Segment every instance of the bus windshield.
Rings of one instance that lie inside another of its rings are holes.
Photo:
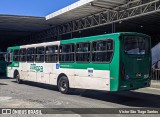
[[[140,36],[135,36],[129,35],[131,36],[124,36],[124,44],[125,48],[124,49],[125,53],[132,55],[143,55],[148,54],[149,50],[148,47],[149,49],[149,44],[148,40],[149,42],[148,38]]]

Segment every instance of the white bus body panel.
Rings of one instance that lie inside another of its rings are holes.
[[[17,69],[19,71],[21,80],[25,80],[32,81],[42,83],[54,85],[57,85],[57,79],[60,74],[63,73],[68,77],[70,87],[73,88],[91,89],[98,90],[102,90],[109,91],[110,89],[110,71],[108,70],[93,70],[93,73],[89,73],[88,70],[93,68],[83,69],[76,69],[58,68],[57,70],[57,64],[59,65],[59,63],[35,63],[36,62],[30,63],[24,62],[20,62],[19,65],[19,67],[15,68],[9,68],[8,66],[8,77],[13,77],[14,71]],[[53,45],[60,45],[60,41],[55,41],[57,42],[53,42],[37,44],[21,46],[20,48],[26,48],[46,46]],[[43,72],[38,72],[34,70],[30,69],[31,65],[32,64],[36,64],[36,66],[42,66],[43,68]]]

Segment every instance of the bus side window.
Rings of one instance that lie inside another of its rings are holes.
[[[19,61],[19,49],[15,49],[14,52],[13,60],[17,62]]]
[[[27,62],[34,62],[34,60],[35,48],[28,48],[27,51]]]
[[[106,40],[94,41],[92,44],[92,51],[93,49],[92,56],[92,61],[95,62],[110,62],[112,58],[113,54],[113,40],[110,39]]]
[[[19,61],[23,62],[26,62],[26,49],[20,49],[19,56],[20,54]]]
[[[59,61],[64,62],[74,62],[74,47],[75,49],[74,44],[68,44],[66,45],[62,45],[60,46],[59,57]]]
[[[37,47],[36,50],[35,61],[38,62],[44,62],[45,50],[45,48],[43,47]]]
[[[49,63],[52,63],[53,61],[53,63],[58,61],[58,46],[56,45],[54,46],[46,46],[45,57],[45,61]]]
[[[88,42],[86,43],[78,43],[76,47],[76,61],[79,62],[89,62],[90,60],[90,43]]]

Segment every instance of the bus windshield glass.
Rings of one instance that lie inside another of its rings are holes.
[[[131,36],[124,36],[124,49],[125,53],[132,55],[143,55],[148,54],[149,50],[148,47],[149,49],[149,44],[148,40],[149,42],[148,38],[140,36],[135,36],[129,35]]]

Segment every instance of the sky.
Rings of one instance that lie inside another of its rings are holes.
[[[0,0],[0,14],[15,15],[33,16],[44,16],[48,15],[53,12],[63,8],[73,3],[79,1],[77,0]]]

